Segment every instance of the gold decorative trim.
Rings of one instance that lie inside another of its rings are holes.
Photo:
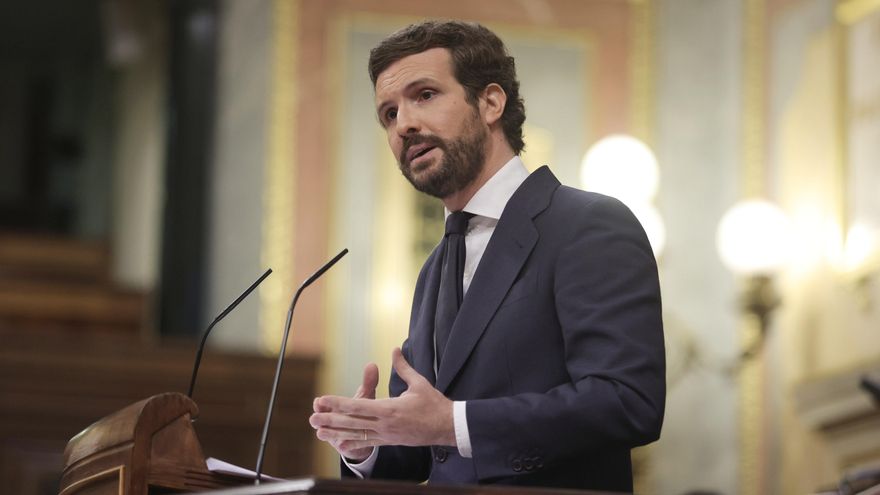
[[[268,157],[265,168],[263,216],[262,265],[273,268],[274,274],[260,287],[260,309],[259,320],[264,349],[268,352],[276,352],[280,347],[281,333],[286,315],[288,298],[292,290],[294,245],[294,231],[296,207],[295,201],[296,179],[296,79],[299,50],[296,31],[299,20],[299,2],[295,0],[274,0],[271,11],[272,21],[271,72],[269,107]]]
[[[341,246],[346,239],[339,238],[336,222],[340,213],[337,204],[340,193],[340,178],[345,172],[341,170],[342,158],[342,143],[336,130],[342,128],[343,97],[342,87],[348,76],[346,68],[348,55],[345,45],[345,34],[349,29],[350,21],[347,15],[343,14],[329,18],[326,42],[331,62],[327,64],[327,82],[330,86],[330,112],[327,121],[326,134],[333,137],[328,156],[330,167],[328,193],[331,198],[327,217],[332,226],[328,232],[328,246]],[[341,329],[343,316],[338,308],[347,303],[347,289],[351,286],[350,271],[341,266],[327,275],[323,310],[325,326],[321,366],[318,378],[318,394],[328,393],[335,394],[354,392],[341,389],[340,365],[345,357],[343,353],[346,346],[345,337]],[[318,472],[325,476],[334,476],[338,473],[339,465],[338,455],[333,449],[327,448],[321,441],[315,444],[315,464]]]
[[[598,91],[599,81],[598,77],[599,69],[598,43],[595,34],[588,29],[576,30],[568,28],[533,26],[500,22],[486,22],[485,24],[503,39],[516,38],[520,41],[527,38],[548,46],[556,45],[568,48],[579,48],[583,50],[582,60],[584,72],[583,81],[586,83],[582,89],[584,97],[581,112],[583,117],[584,131],[582,138],[585,146],[584,151],[594,142],[604,137],[600,134],[604,117],[600,103],[601,96]],[[528,115],[529,101],[526,101],[526,115]],[[526,152],[528,154],[528,142]]]
[[[849,225],[849,203],[847,194],[848,186],[849,162],[849,146],[848,142],[850,114],[848,101],[849,97],[849,59],[847,41],[848,36],[847,24],[841,21],[838,13],[838,23],[834,28],[834,43],[837,54],[836,67],[837,71],[836,78],[836,123],[839,184],[839,222],[842,242],[844,241]]]
[[[846,26],[856,23],[880,8],[880,0],[840,0],[835,8],[835,16],[838,22]]]
[[[124,488],[125,484],[125,465],[120,465],[94,474],[65,487],[58,495],[74,495],[84,489],[94,482],[113,477],[114,474],[118,472],[118,494],[123,495],[125,492]]]
[[[742,135],[743,154],[742,158],[743,170],[742,184],[744,196],[760,196],[765,194],[764,173],[764,136],[765,88],[764,79],[765,75],[766,23],[765,0],[745,0],[744,25],[744,62],[743,73],[744,113]]]
[[[835,10],[835,18],[837,22],[834,33],[835,48],[837,53],[837,83],[836,81],[838,151],[840,188],[839,192],[840,204],[840,225],[841,237],[844,241],[850,225],[850,205],[848,200],[849,176],[849,124],[851,117],[849,98],[850,69],[851,65],[848,46],[849,31],[850,27],[880,10],[880,0],[838,0]]]
[[[766,195],[765,174],[765,61],[767,24],[765,0],[745,0],[743,20],[743,81],[742,173],[741,177],[742,195],[746,197]],[[738,379],[739,412],[738,416],[739,436],[738,449],[739,471],[739,493],[751,495],[764,493],[762,453],[764,448],[762,426],[764,405],[763,394],[765,367],[763,352],[740,368]],[[751,344],[760,324],[753,316],[742,314],[738,326],[739,342],[742,349]]]
[[[654,141],[654,114],[656,106],[655,85],[655,57],[653,43],[655,39],[656,8],[654,0],[630,0],[632,8],[632,23],[633,29],[632,44],[629,58],[631,125],[633,135],[641,140],[653,149]]]
[[[629,0],[631,12],[630,21],[632,33],[628,58],[628,70],[630,85],[629,107],[630,115],[630,133],[642,141],[651,149],[655,150],[656,77],[654,44],[656,39],[656,2],[652,0]],[[632,457],[634,481],[634,493],[648,493],[656,491],[656,476],[653,459],[655,455],[656,443],[634,449]]]
[[[596,96],[601,96],[595,93],[598,70],[597,43],[596,36],[592,31],[585,29],[580,30],[567,27],[552,27],[482,19],[478,21],[491,29],[504,40],[514,37],[520,40],[527,38],[543,44],[582,48],[584,53],[584,79],[593,85],[584,88],[584,108],[582,108],[586,132],[583,138],[586,145],[602,137],[597,133],[603,118]],[[344,14],[347,25],[355,25],[361,29],[390,34],[394,29],[423,20],[423,17],[399,14],[381,14],[373,12],[355,11]],[[630,0],[637,3],[653,3],[654,0]],[[648,90],[653,94],[652,85]],[[526,102],[527,115],[529,102]],[[649,79],[653,83],[653,76]]]

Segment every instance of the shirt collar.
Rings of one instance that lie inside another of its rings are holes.
[[[462,210],[475,215],[497,220],[499,219],[507,203],[514,193],[530,174],[519,156],[515,156],[500,169],[479,189]],[[445,209],[446,217],[451,213]]]

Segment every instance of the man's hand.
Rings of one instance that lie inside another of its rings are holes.
[[[361,462],[371,455],[373,447],[361,447],[353,446],[351,441],[341,439],[329,438],[322,438],[322,434],[321,429],[318,429],[317,435],[319,439],[326,441],[337,450],[339,454],[355,462]],[[365,365],[362,383],[354,395],[354,399],[370,400],[375,399],[377,384],[378,386],[379,373],[377,365],[373,363]],[[314,417],[319,413],[330,413],[330,410],[320,405],[321,398],[316,398],[313,403]]]
[[[336,396],[323,396],[315,400],[315,412],[310,418],[310,423],[317,431],[317,437],[334,445],[344,446],[348,451],[362,453],[365,449],[367,455],[359,460],[365,459],[370,453],[368,447],[387,445],[421,446],[434,445],[456,446],[453,418],[453,404],[407,363],[399,348],[395,348],[392,356],[394,368],[408,386],[407,390],[397,398],[373,400],[366,398],[348,398]]]

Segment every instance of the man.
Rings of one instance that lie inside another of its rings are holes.
[[[344,457],[343,475],[450,483],[493,483],[632,491],[630,449],[659,438],[665,399],[664,354],[659,287],[654,257],[642,228],[626,207],[611,198],[562,186],[546,166],[529,175],[517,155],[523,150],[522,125],[525,115],[513,62],[500,39],[485,27],[467,23],[430,21],[410,26],[390,36],[372,50],[369,65],[378,116],[404,176],[420,191],[440,198],[448,211],[447,235],[423,265],[415,290],[409,333],[402,350],[394,349],[390,399],[374,399],[379,373],[372,363],[365,368],[363,382],[354,398],[327,396],[316,398],[311,423],[320,439],[328,442]]]

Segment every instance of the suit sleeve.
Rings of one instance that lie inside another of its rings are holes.
[[[369,478],[376,479],[389,479],[422,482],[429,478],[431,463],[431,453],[429,447],[382,446],[378,448],[378,457]],[[389,384],[389,393],[390,397],[396,397],[403,393],[407,387],[405,383],[392,368]],[[408,362],[412,362],[409,340],[407,338],[402,347],[402,351]],[[344,471],[351,471],[344,467]]]
[[[665,397],[665,360],[659,287],[656,263],[644,231],[630,211],[617,200],[599,196],[567,219],[570,234],[560,249],[551,269],[555,309],[564,345],[565,367],[571,380],[542,393],[527,393],[506,397],[467,401],[467,417],[478,479],[484,480],[521,474],[513,465],[515,459],[527,456],[549,466],[608,448],[627,449],[657,440],[662,425]]]

